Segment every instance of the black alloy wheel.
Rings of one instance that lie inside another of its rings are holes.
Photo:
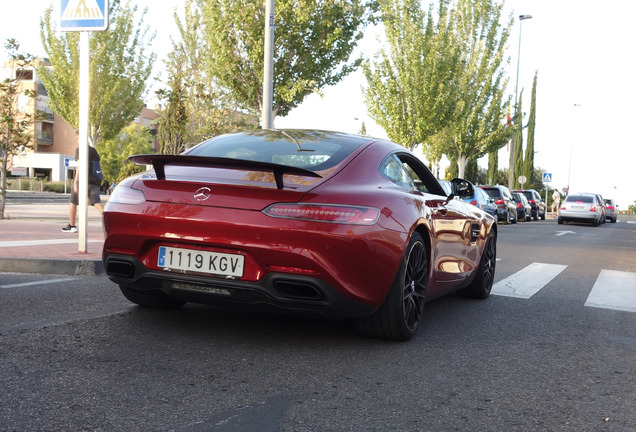
[[[489,297],[491,292],[494,281],[496,265],[496,237],[494,231],[490,230],[482,254],[479,266],[475,278],[470,285],[463,289],[457,292],[466,297],[478,299],[485,299]]]
[[[359,331],[364,335],[372,337],[402,341],[409,340],[416,332],[420,323],[424,308],[429,266],[427,246],[420,234],[416,232],[412,235],[395,279],[392,284],[385,300],[381,307],[371,316],[362,318],[356,321],[356,325]]]

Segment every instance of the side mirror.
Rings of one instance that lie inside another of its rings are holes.
[[[452,196],[462,198],[469,197],[473,196],[475,192],[473,184],[469,181],[463,179],[457,178],[451,179],[452,192]]]

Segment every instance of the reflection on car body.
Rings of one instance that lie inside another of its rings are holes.
[[[141,306],[171,308],[193,302],[353,320],[363,335],[404,341],[416,334],[425,302],[454,291],[475,298],[488,298],[495,272],[497,223],[492,216],[458,199],[474,192],[471,184],[460,179],[452,180],[450,196],[420,160],[404,147],[386,140],[335,132],[292,130],[260,130],[217,136],[179,155],[140,155],[129,158],[137,164],[151,164],[154,170],[122,180],[109,200],[104,213],[105,236],[103,259],[107,275],[129,300]]]

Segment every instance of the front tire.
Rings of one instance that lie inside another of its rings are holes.
[[[356,321],[356,325],[360,333],[366,336],[399,341],[409,340],[416,332],[422,316],[424,306],[429,264],[426,244],[420,234],[416,232],[411,238],[397,274],[381,307],[371,316],[362,318]]]
[[[458,291],[459,294],[463,296],[478,299],[485,299],[490,296],[494,280],[496,265],[496,240],[495,233],[491,230],[487,238],[476,275],[473,281],[465,288]]]

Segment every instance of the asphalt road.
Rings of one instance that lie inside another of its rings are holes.
[[[176,311],[147,310],[130,305],[107,278],[0,274],[0,431],[452,431],[636,431],[636,304],[631,304],[630,289],[636,292],[636,219],[623,220],[599,227],[557,223],[550,220],[500,226],[496,286],[500,293],[480,302],[451,295],[426,305],[424,323],[417,336],[407,344],[361,338],[350,324],[222,310],[193,304]],[[536,291],[528,298],[521,288],[526,285]],[[621,298],[607,290],[626,288]]]

